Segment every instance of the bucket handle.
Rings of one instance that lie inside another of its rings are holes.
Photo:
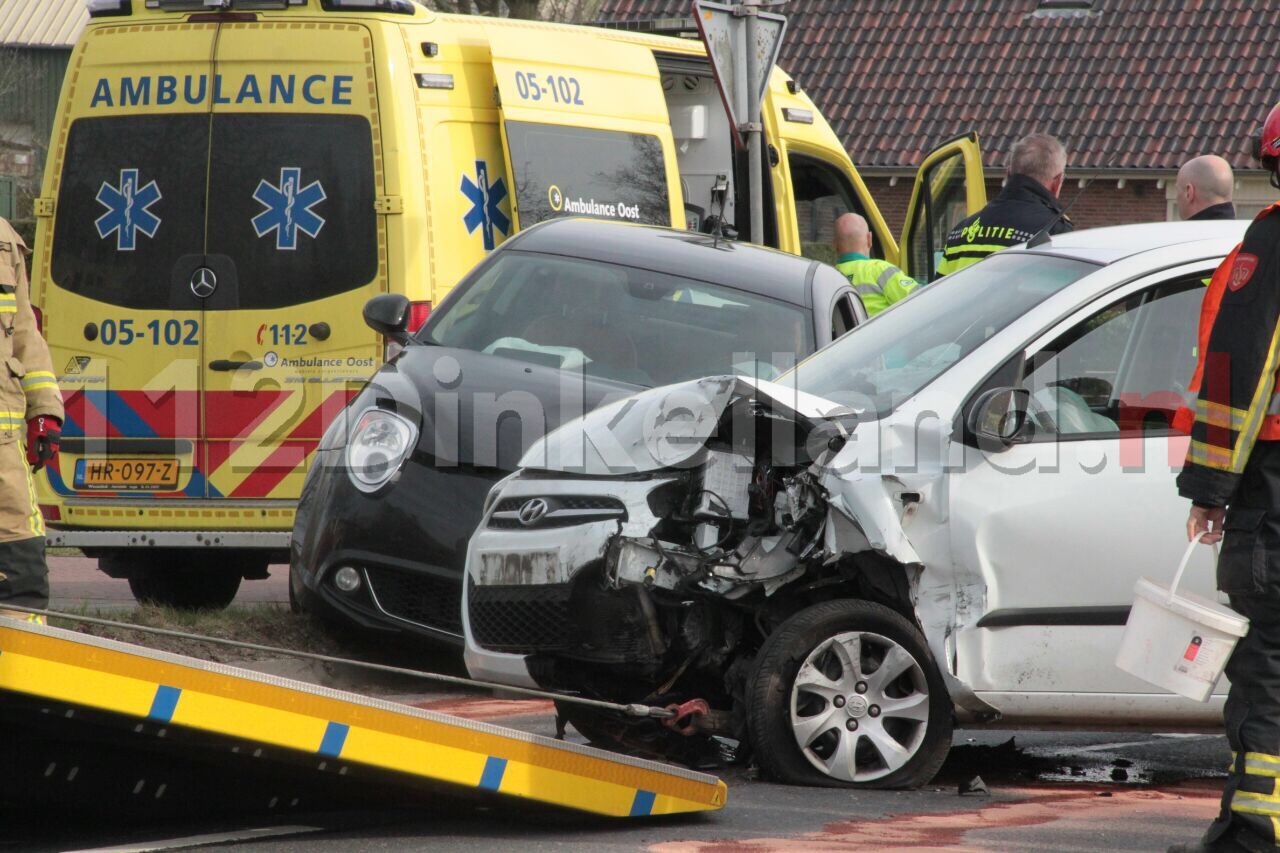
[[[1199,533],[1190,542],[1183,556],[1170,586],[1166,604],[1172,603],[1176,595],[1176,591],[1183,574],[1196,547],[1200,543],[1202,538],[1210,532],[1206,530]],[[1219,548],[1216,542],[1212,544],[1215,562],[1219,555]]]

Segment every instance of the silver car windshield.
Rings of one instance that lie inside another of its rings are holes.
[[[857,328],[797,366],[793,378],[799,390],[822,397],[867,415],[868,404],[878,417],[885,416],[1009,324],[1057,292],[1099,268],[1096,264],[1074,259],[1018,252],[996,255],[918,290],[910,297]]]
[[[714,374],[738,374],[771,380],[814,349],[811,317],[803,308],[721,285],[635,268],[569,257],[509,250],[464,284],[431,319],[423,332],[432,343],[491,354],[648,387],[664,385]]]

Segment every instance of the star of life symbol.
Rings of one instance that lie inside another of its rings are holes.
[[[467,174],[462,176],[460,190],[473,205],[463,218],[468,234],[473,234],[478,227],[482,229],[483,243],[486,251],[492,250],[495,246],[494,229],[501,231],[504,236],[510,231],[511,221],[501,210],[499,206],[508,194],[504,179],[500,177],[490,185],[486,161],[481,160],[475,161],[477,177],[474,182]]]
[[[121,169],[118,188],[104,181],[96,196],[97,202],[106,208],[107,212],[96,219],[95,224],[100,238],[105,239],[114,232],[117,240],[117,251],[134,251],[137,244],[137,234],[140,232],[150,238],[154,237],[162,220],[148,209],[163,197],[154,179],[143,186],[139,186],[139,170],[135,168]]]
[[[315,239],[327,220],[310,209],[328,197],[319,181],[313,181],[305,187],[301,185],[301,167],[281,167],[279,186],[274,186],[265,179],[261,179],[252,197],[267,209],[252,218],[252,224],[259,239],[275,230],[277,250],[293,250],[297,248],[299,231]]]

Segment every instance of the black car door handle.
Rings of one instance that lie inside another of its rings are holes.
[[[209,369],[216,371],[235,371],[240,369],[255,370],[261,369],[264,365],[259,361],[238,361],[223,359],[219,359],[209,362]]]

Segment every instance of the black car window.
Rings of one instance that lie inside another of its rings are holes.
[[[435,343],[647,386],[655,386],[716,373],[738,373],[771,379],[814,348],[810,317],[802,308],[720,285],[634,268],[581,259],[511,250],[502,253],[466,282],[432,317],[423,333]]]
[[[665,158],[659,138],[649,135],[509,121],[505,126],[521,228],[559,216],[583,216],[646,224],[671,225],[671,219],[666,182]]]

